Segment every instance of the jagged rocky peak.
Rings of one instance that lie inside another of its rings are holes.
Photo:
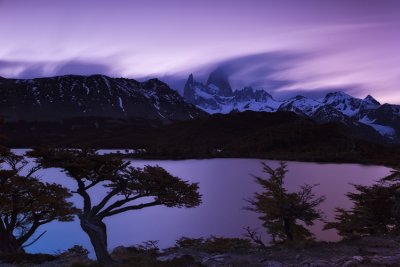
[[[301,95],[296,95],[296,96],[291,98],[286,101],[287,102],[291,102],[306,101],[316,101],[314,100],[309,98]]]
[[[271,100],[275,101],[271,95],[267,92],[264,90],[254,90],[252,87],[248,86],[240,90],[236,90],[232,93],[237,101],[246,101],[265,102]]]
[[[380,104],[375,98],[370,95],[368,95],[362,100],[366,101],[377,104],[381,105]]]
[[[300,100],[307,99],[305,96],[299,95],[297,95],[291,99],[296,100]]]
[[[188,84],[193,84],[194,86],[194,77],[192,73],[191,73],[188,78],[187,83]]]
[[[370,95],[368,95],[368,96],[364,98],[362,102],[366,109],[367,108],[376,108],[381,105],[377,100]]]
[[[274,100],[270,94],[263,90],[255,90],[251,87],[247,87],[233,91],[228,79],[219,68],[210,74],[206,84],[196,81],[192,75],[189,76],[184,88],[184,96],[187,101],[195,105],[210,114],[219,113],[228,113],[233,110],[246,111],[244,110],[265,111],[276,111],[280,104],[280,102]]]
[[[326,103],[340,100],[349,99],[353,98],[353,97],[344,92],[340,91],[335,91],[337,92],[333,92],[327,93],[325,97],[322,102]]]
[[[310,116],[321,104],[321,103],[315,100],[306,97],[304,96],[298,95],[296,96],[291,98],[287,100],[282,103],[278,110],[283,111],[292,111],[298,114]]]
[[[216,94],[220,95],[221,96],[232,96],[233,92],[232,88],[229,82],[229,80],[226,74],[223,70],[218,68],[212,72],[211,72],[209,76],[206,84],[208,87],[213,86],[215,86],[218,90]]]
[[[339,92],[336,92],[328,93],[325,97],[322,102],[324,104],[328,104],[338,110],[342,113],[350,117],[356,115],[359,111],[362,101],[361,99],[355,98],[343,92],[337,91]]]
[[[254,91],[254,90],[251,86],[248,86],[244,87],[242,91],[245,93],[253,93]]]
[[[193,74],[190,74],[185,84],[184,89],[184,97],[187,101],[191,103],[195,103],[195,83]]]
[[[206,84],[197,82],[191,74],[185,86],[185,98],[196,106],[210,114],[220,113],[241,112],[246,110],[271,112],[280,111],[291,111],[296,113],[301,116],[312,119],[319,123],[338,122],[354,127],[361,125],[366,129],[377,132],[382,136],[392,141],[397,140],[400,142],[400,106],[386,104],[382,105],[370,95],[362,99],[354,97],[344,92],[339,91],[328,93],[321,99],[316,100],[303,96],[299,95],[283,101],[276,101],[270,94],[263,90],[255,90],[250,87],[246,87],[232,91],[227,78],[222,72],[214,71],[210,76]]]

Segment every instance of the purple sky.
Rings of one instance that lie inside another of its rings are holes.
[[[0,0],[0,75],[6,77],[17,77],[26,78],[64,74],[102,74],[135,78],[160,77],[178,88],[191,71],[202,81],[213,68],[221,66],[228,72],[234,88],[249,85],[269,90],[276,94],[314,93],[334,89],[341,89],[361,98],[370,93],[382,102],[400,103],[400,1],[394,0],[300,0],[248,0],[244,1],[212,0],[193,1],[183,0],[29,0]]]

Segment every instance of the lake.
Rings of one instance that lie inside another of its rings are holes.
[[[193,182],[198,182],[203,196],[203,202],[199,207],[191,209],[185,209],[158,207],[152,207],[115,216],[106,220],[108,228],[109,244],[109,249],[122,245],[129,246],[149,240],[160,240],[160,247],[165,247],[173,245],[175,240],[183,236],[192,237],[207,237],[211,235],[229,237],[241,237],[244,233],[243,227],[259,228],[263,233],[263,237],[266,242],[270,239],[261,227],[261,223],[258,219],[258,214],[244,209],[246,205],[245,199],[251,197],[255,191],[260,191],[260,187],[255,183],[252,175],[262,175],[262,167],[259,159],[206,159],[204,160],[182,160],[178,161],[164,160],[133,160],[132,165],[139,167],[146,165],[159,165],[174,175]],[[320,184],[314,191],[319,195],[324,195],[328,198],[320,207],[324,212],[328,220],[333,218],[335,207],[349,208],[351,205],[345,197],[345,193],[353,189],[349,183],[363,184],[368,185],[390,173],[390,169],[382,166],[368,166],[356,164],[325,164],[294,162],[288,162],[288,173],[286,179],[286,186],[289,191],[296,191],[301,184]],[[54,222],[43,227],[37,233],[46,229],[47,233],[38,242],[26,249],[30,252],[39,252],[52,253],[64,250],[76,244],[80,244],[92,251],[90,243],[87,237],[80,228],[78,221],[66,223]],[[39,173],[43,180],[57,182],[73,189],[74,184],[72,180],[61,173],[59,169],[47,169]],[[318,223],[311,228],[319,240],[334,241],[339,239],[334,230],[322,231],[322,223]],[[96,200],[100,199],[105,190],[101,188],[91,192]],[[266,161],[273,167],[279,166],[277,161]],[[80,197],[74,196],[74,202],[80,207]]]

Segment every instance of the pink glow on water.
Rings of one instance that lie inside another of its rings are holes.
[[[243,209],[247,204],[244,199],[251,197],[253,193],[260,190],[251,174],[263,176],[260,161],[256,159],[213,159],[209,160],[161,161],[133,161],[133,165],[139,167],[146,165],[159,165],[174,175],[193,182],[198,182],[203,199],[203,203],[197,208],[189,209],[167,208],[160,206],[122,214],[107,219],[109,242],[110,249],[120,245],[130,246],[148,240],[160,240],[161,247],[172,246],[177,239],[183,236],[194,237],[207,237],[211,235],[231,237],[241,237],[244,232],[243,228],[248,226],[261,229],[266,242],[269,238],[262,228],[257,214]],[[328,198],[320,207],[325,213],[327,221],[333,219],[335,207],[349,208],[352,204],[345,198],[345,193],[353,189],[350,183],[370,185],[375,181],[389,174],[390,169],[380,166],[367,166],[355,164],[324,164],[293,162],[289,162],[286,180],[286,185],[289,191],[297,191],[304,183],[320,185],[314,189],[317,195],[324,195]],[[91,250],[90,241],[80,228],[79,221],[67,223],[54,222],[42,228],[48,231],[41,241],[28,249],[33,252],[53,252],[57,250],[64,250],[76,244],[80,244]],[[56,169],[49,169],[42,172],[43,179],[59,183],[71,188],[75,188],[74,182]],[[339,239],[334,230],[322,231],[322,223],[318,223],[312,229],[319,240],[333,241]],[[103,189],[98,187],[91,192],[93,203],[100,201],[104,195]],[[74,201],[80,207],[82,201],[78,196],[74,196]],[[274,169],[279,164],[275,161],[267,161]]]

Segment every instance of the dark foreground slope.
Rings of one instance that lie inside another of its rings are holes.
[[[215,115],[205,118],[200,118],[166,124],[158,120],[101,118],[91,117],[70,119],[59,122],[11,122],[2,124],[2,132],[5,137],[3,141],[8,147],[30,147],[44,145],[67,147],[89,146],[99,148],[135,148],[146,149],[146,152],[135,156],[145,158],[167,158],[172,159],[193,158],[228,157],[246,157],[310,161],[333,162],[356,162],[382,164],[394,164],[400,161],[399,147],[385,145],[378,136],[369,135],[367,139],[352,129],[340,123],[317,124],[311,120],[303,118],[291,112],[282,112],[272,113],[250,112]]]

